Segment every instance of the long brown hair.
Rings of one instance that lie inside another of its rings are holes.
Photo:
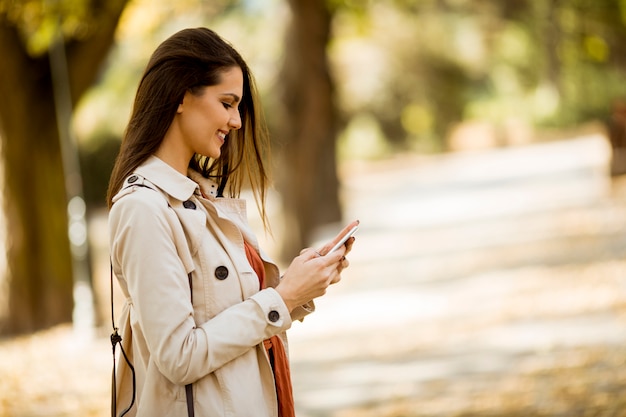
[[[110,178],[107,196],[107,204],[111,209],[113,196],[120,190],[125,179],[150,156],[157,151],[167,131],[186,92],[218,84],[224,71],[238,66],[243,72],[243,96],[239,107],[242,123],[240,130],[229,132],[229,138],[223,146],[220,157],[214,160],[197,154],[190,161],[190,167],[200,172],[203,176],[217,180],[230,197],[238,197],[245,184],[251,187],[264,224],[268,228],[265,201],[269,178],[268,168],[264,162],[269,156],[269,142],[253,77],[246,63],[237,51],[212,30],[205,28],[192,28],[177,32],[156,48],[147,65],[138,87],[131,116]]]

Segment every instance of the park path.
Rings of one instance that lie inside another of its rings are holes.
[[[383,416],[454,415],[461,412],[531,415],[583,415],[580,403],[595,415],[626,415],[626,408],[619,414],[605,414],[626,406],[619,398],[626,395],[626,374],[611,371],[613,365],[623,365],[626,354],[626,197],[622,183],[612,181],[606,175],[610,149],[603,136],[591,135],[570,140],[428,158],[408,158],[386,163],[351,167],[343,185],[347,219],[359,218],[362,223],[344,280],[318,302],[318,311],[290,331],[296,393],[301,417],[326,416]],[[572,371],[578,381],[592,380],[582,388],[571,384]],[[592,367],[607,370],[591,378]],[[595,393],[594,378],[604,381]]]
[[[290,346],[298,417],[371,417],[464,416],[626,416],[626,274],[626,184],[621,180],[612,182],[606,175],[610,149],[602,136],[591,135],[570,140],[431,157],[406,156],[383,162],[352,164],[341,167],[346,219],[360,218],[362,224],[343,280],[317,301],[318,311],[290,329]],[[0,417],[83,416],[102,417],[109,415],[110,347],[107,328],[90,338],[64,326],[34,335],[0,342]],[[108,265],[106,243],[97,237],[107,236],[105,219],[101,216],[92,219],[90,230],[95,239],[98,292],[108,294]]]

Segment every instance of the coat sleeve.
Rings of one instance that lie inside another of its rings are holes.
[[[207,322],[197,327],[194,319],[187,273],[175,246],[173,227],[177,226],[178,219],[158,193],[151,190],[138,190],[116,202],[110,212],[109,223],[112,262],[117,275],[121,275],[126,282],[135,317],[133,321],[139,325],[151,357],[162,374],[174,383],[183,385],[193,382],[218,369],[268,338],[285,330],[291,326],[290,314],[280,296],[274,289],[263,290],[247,300],[228,308]]]

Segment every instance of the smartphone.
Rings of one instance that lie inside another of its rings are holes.
[[[344,235],[334,246],[326,255],[327,255],[335,251],[345,244],[346,241],[356,232],[359,227],[359,224],[357,224]]]

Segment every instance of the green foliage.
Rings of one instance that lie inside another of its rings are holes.
[[[95,17],[88,1],[84,0],[0,0],[0,17],[6,18],[20,29],[20,33],[27,50],[33,56],[41,55],[47,51],[59,27],[66,39],[81,38],[88,34]]]
[[[441,150],[444,142],[436,139],[445,137],[455,121],[462,117],[463,109],[468,97],[468,86],[475,75],[476,58],[472,53],[457,54],[460,43],[469,44],[471,48],[476,38],[476,29],[473,21],[461,13],[442,14],[432,2],[382,2],[370,6],[367,17],[353,15],[350,10],[343,10],[337,14],[335,28],[336,38],[330,53],[335,67],[341,69],[336,73],[340,105],[345,121],[361,114],[372,114],[388,142],[395,149]]]
[[[539,0],[513,0],[504,2],[456,0],[392,0],[371,2],[365,1],[334,1],[338,8],[331,57],[337,70],[340,105],[344,121],[365,114],[372,114],[390,143],[398,149],[445,149],[451,128],[467,120],[480,120],[491,124],[497,129],[513,120],[528,126],[539,128],[546,126],[569,127],[594,119],[605,119],[613,100],[626,96],[626,0],[565,0],[554,2]]]

